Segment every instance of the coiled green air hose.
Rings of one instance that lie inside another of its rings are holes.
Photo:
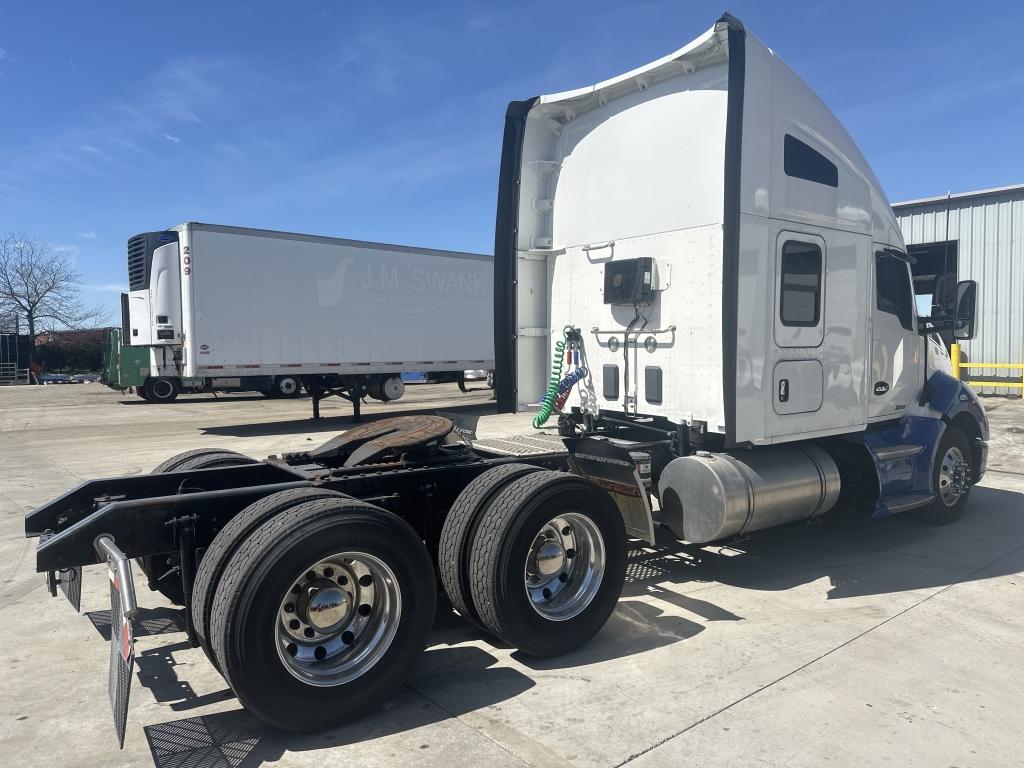
[[[532,421],[533,427],[538,429],[542,428],[552,413],[558,394],[558,389],[561,377],[567,333],[563,331],[563,339],[556,343],[552,363],[552,369],[547,390],[543,398],[539,412]]]

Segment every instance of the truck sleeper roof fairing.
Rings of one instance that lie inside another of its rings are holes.
[[[552,330],[571,323],[587,335],[590,370],[597,381],[600,367],[612,364],[601,333],[623,330],[634,317],[634,307],[606,305],[600,297],[602,265],[619,259],[654,258],[661,299],[648,307],[644,327],[662,330],[668,350],[658,363],[666,373],[665,390],[654,403],[635,392],[635,414],[705,422],[709,431],[724,434],[726,444],[786,439],[763,413],[764,390],[771,390],[771,287],[775,277],[773,242],[781,224],[798,231],[846,233],[864,245],[858,258],[869,259],[872,242],[904,250],[896,219],[877,180],[849,135],[815,93],[773,52],[726,14],[708,31],[684,47],[645,66],[586,88],[511,103],[507,110],[500,174],[495,243],[495,338],[497,371],[515,373],[496,379],[499,410],[520,410],[535,402],[548,376]],[[843,309],[847,340],[828,333],[820,341],[844,372],[852,406],[841,414],[824,409],[816,426],[798,418],[800,433],[863,428],[868,374],[849,376],[866,357],[867,308],[854,312]],[[600,402],[601,409],[624,410],[619,403]],[[822,374],[831,393],[835,376]]]

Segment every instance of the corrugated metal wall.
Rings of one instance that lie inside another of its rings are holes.
[[[975,339],[962,345],[970,361],[1000,363],[1024,363],[1024,188],[959,200],[954,197],[949,202],[948,240],[958,240],[958,263],[959,279],[975,279],[979,284],[978,328]],[[946,219],[946,200],[894,207],[905,241],[908,245],[943,241],[947,240]],[[1010,376],[1019,378],[1020,371],[989,369],[971,369],[962,376]],[[981,392],[996,394],[1022,394],[1022,390],[1003,387],[984,387]]]

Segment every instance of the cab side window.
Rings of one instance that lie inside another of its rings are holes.
[[[886,253],[876,253],[875,259],[876,273],[876,302],[878,310],[895,315],[904,329],[913,331],[913,295],[908,267],[904,261]]]

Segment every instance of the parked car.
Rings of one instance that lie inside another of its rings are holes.
[[[100,380],[100,374],[96,373],[86,373],[82,374],[78,374],[72,377],[72,383],[93,383]]]
[[[40,378],[41,383],[45,385],[56,384],[70,384],[74,382],[71,376],[67,374],[43,374]]]

